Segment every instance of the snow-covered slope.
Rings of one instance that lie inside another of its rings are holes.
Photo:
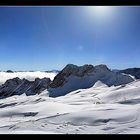
[[[119,73],[114,72],[108,69],[106,65],[99,65],[95,66],[91,65],[78,66],[70,64],[68,64],[61,72],[56,75],[53,81],[50,85],[49,91],[50,93],[49,95],[52,97],[56,97],[65,95],[72,91],[82,88],[89,88],[91,87],[99,80],[108,85],[109,86],[115,85],[116,86],[129,83],[135,80],[131,76]]]
[[[57,134],[61,133],[68,134],[66,133],[74,134],[78,133],[78,134],[82,133],[86,134],[90,133],[100,134],[100,133],[104,134],[133,133],[140,134],[140,81],[135,81],[125,85],[115,86],[110,87],[106,85],[100,81],[97,81],[92,87],[85,89],[79,89],[68,94],[64,96],[53,98],[47,96],[48,92],[47,90],[43,91],[40,95],[28,96],[23,95],[19,96],[14,96],[4,99],[0,99],[0,133],[33,133],[37,134],[40,133],[53,134],[51,133]]]
[[[135,79],[131,76],[124,74],[117,73],[110,70],[104,65],[93,66],[91,65],[85,65],[80,67],[73,65],[68,65],[55,77],[52,83],[49,78],[45,78],[41,79],[37,78],[33,81],[28,77],[30,80],[19,78],[10,79],[0,86],[0,95],[6,96],[4,95],[12,96],[4,99],[0,99],[0,133],[14,133],[19,134],[23,133],[46,134],[56,134],[62,133],[66,134],[68,133],[72,134],[79,133],[89,134],[97,133],[95,134],[103,133],[107,134],[114,133],[112,134],[121,133],[140,133],[140,81]],[[35,75],[31,78],[39,77],[39,75]],[[48,97],[50,96],[55,96],[56,98]],[[27,95],[35,95],[33,96],[25,96]],[[12,73],[6,73],[9,74],[14,74]]]

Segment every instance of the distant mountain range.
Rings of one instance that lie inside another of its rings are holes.
[[[31,95],[40,94],[43,90],[48,90],[49,94],[49,96],[54,97],[62,96],[67,94],[72,91],[74,91],[78,89],[83,89],[92,87],[98,81],[100,81],[108,86],[112,86],[112,85],[116,86],[120,85],[124,85],[131,82],[135,80],[132,76],[135,76],[136,80],[140,78],[140,69],[138,68],[132,68],[124,70],[110,70],[107,66],[102,64],[97,66],[89,65],[77,66],[72,64],[68,64],[62,71],[54,70],[45,72],[54,72],[59,73],[53,78],[55,79],[51,81],[49,78],[44,78],[42,79],[36,78],[35,81],[28,81],[27,79],[23,79],[15,78],[7,80],[5,83],[0,86],[0,97],[3,98],[15,95],[20,95],[25,93],[27,96]],[[7,73],[11,73],[14,71],[8,70]],[[131,76],[127,75],[129,74],[133,75]]]
[[[20,72],[36,72],[32,70],[28,71],[16,71],[8,70],[6,71],[2,71],[5,72],[9,73]],[[50,72],[48,73],[53,72],[59,73],[58,72],[60,71],[58,70],[50,70],[46,71],[41,71],[44,72]]]
[[[113,69],[110,71],[117,73],[122,73],[129,74],[133,76],[137,79],[140,79],[140,68],[129,68],[121,70],[117,69]],[[8,71],[3,71],[8,73],[21,72],[36,72],[34,71],[18,71],[6,70]],[[60,70],[52,69],[54,70],[41,71],[43,72],[54,73],[52,72],[59,73],[60,71]]]
[[[137,79],[140,79],[140,68],[129,68],[127,69],[118,71],[120,72],[118,73],[123,73],[132,75],[133,76]]]
[[[42,79],[36,78],[35,81],[30,81],[26,79],[21,79],[17,77],[17,78],[10,79],[6,81],[3,85],[0,86],[0,98],[10,97],[11,96],[16,95],[20,95],[25,93],[27,96],[32,95],[38,94],[42,92],[43,90],[47,89],[49,84],[50,84],[51,80],[48,78],[44,78]]]

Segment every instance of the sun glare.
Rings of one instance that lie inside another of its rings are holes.
[[[95,11],[102,12],[103,12],[103,13],[108,11],[109,9],[109,7],[107,6],[96,6],[94,7]]]
[[[110,6],[88,6],[87,9],[87,14],[91,19],[97,21],[95,22],[104,23],[109,22],[113,20],[114,16],[113,15],[115,11],[113,10],[115,9]]]
[[[103,16],[108,15],[111,13],[111,7],[109,6],[89,6],[88,9],[91,13],[91,14],[95,14],[99,16]]]

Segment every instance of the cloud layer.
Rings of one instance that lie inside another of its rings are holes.
[[[20,77],[18,78],[22,79],[24,78],[29,80],[32,81],[36,79],[34,78],[46,78],[44,77],[49,78],[52,80],[53,80],[53,79],[57,73],[53,73],[52,71],[52,73],[44,72],[37,71],[35,72],[18,72],[10,73],[4,72],[0,72],[0,84],[6,83],[5,82],[6,80],[15,78],[16,77]]]

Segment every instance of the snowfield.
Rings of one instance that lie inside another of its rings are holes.
[[[129,134],[140,133],[140,82],[138,80],[122,86],[113,86],[109,87],[101,82],[100,81],[96,82],[94,86],[90,88],[86,89],[80,89],[72,92],[66,95],[55,98],[48,97],[48,90],[43,91],[40,95],[28,96],[22,95],[18,96],[14,96],[4,99],[0,99],[0,133],[17,134],[79,134]]]
[[[44,77],[49,78],[52,80],[53,80],[57,73],[53,72],[46,72],[36,71],[34,72],[16,72],[10,73],[4,72],[0,72],[0,85],[6,82],[6,80],[11,79],[18,77],[18,78],[23,79],[24,78],[28,80],[33,81],[36,79],[34,78],[46,78]]]

